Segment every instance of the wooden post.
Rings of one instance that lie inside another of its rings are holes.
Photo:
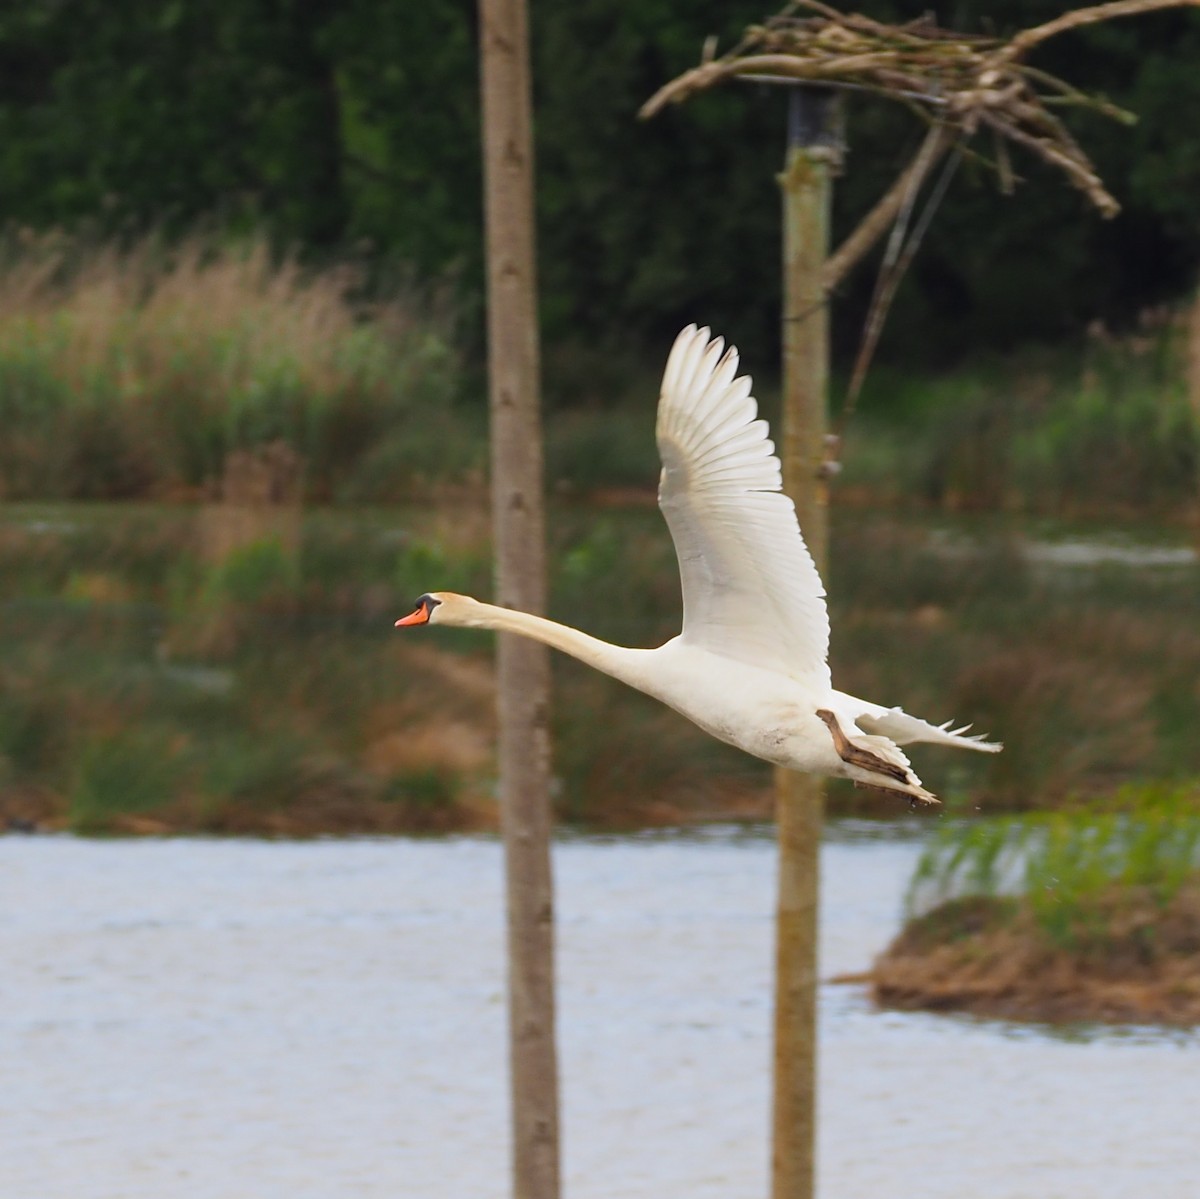
[[[1187,383],[1193,416],[1193,427],[1196,437],[1200,441],[1200,291],[1198,291],[1192,303],[1187,327],[1188,345]],[[1197,493],[1194,516],[1194,531],[1197,548],[1200,549],[1200,460],[1198,460],[1196,473]]]
[[[836,99],[832,92],[798,86],[790,91],[788,153],[780,180],[784,203],[783,393],[781,451],[785,491],[792,497],[807,545],[824,578],[827,555],[827,480],[823,472],[827,424],[828,324],[822,276],[829,244],[830,179],[840,160]],[[823,785],[816,778],[780,769],[776,773],[776,808],[779,863],[777,914],[772,1199],[811,1199],[814,1193],[816,1110],[816,1016],[819,848],[823,809]]]
[[[545,609],[545,553],[534,242],[533,163],[528,23],[525,0],[479,0],[480,21],[487,267],[490,436],[497,603],[538,613]],[[549,662],[546,647],[511,635],[499,635],[497,657],[498,751],[507,894],[513,1177],[514,1199],[557,1199],[559,1192],[558,1093],[554,1006],[553,892],[550,855],[551,813],[549,797]]]

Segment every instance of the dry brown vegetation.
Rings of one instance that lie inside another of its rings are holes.
[[[240,247],[222,247],[196,237],[167,248],[150,238],[125,250],[108,243],[91,247],[60,234],[22,238],[5,265],[0,296],[0,341],[7,349],[19,341],[54,340],[61,351],[58,363],[63,378],[81,388],[121,357],[125,383],[134,392],[169,378],[179,365],[177,354],[215,348],[236,334],[236,345],[212,367],[234,386],[254,361],[288,361],[319,385],[330,386],[339,376],[338,354],[355,326],[355,313],[346,300],[354,279],[345,269],[305,274],[294,259],[274,257],[263,240]],[[396,320],[395,311],[382,314]]]
[[[1156,1023],[1187,1026],[1200,1023],[1200,888],[1193,884],[1164,903],[1147,888],[1135,891],[1114,889],[1094,906],[1095,935],[1067,946],[1048,939],[1028,905],[1007,897],[975,896],[952,900],[909,924],[877,961],[870,975],[871,993],[881,1006],[908,1010],[961,1011],[983,1016],[1030,1021],[1071,1022]]]
[[[0,412],[10,433],[0,451],[0,497],[111,498],[194,495],[221,476],[228,452],[282,438],[305,460],[308,493],[327,496],[398,466],[399,481],[439,464],[453,451],[449,405],[458,378],[451,323],[443,307],[413,292],[365,303],[359,272],[347,265],[308,270],[293,257],[274,253],[264,239],[230,244],[199,236],[167,245],[153,236],[126,248],[52,234],[23,237],[0,246]],[[409,415],[421,399],[432,404],[420,425]]]

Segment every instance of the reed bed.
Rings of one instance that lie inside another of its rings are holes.
[[[200,236],[169,244],[150,237],[125,248],[58,235],[15,237],[0,248],[0,415],[8,433],[0,450],[0,496],[11,498],[195,497],[214,484],[230,451],[283,440],[302,456],[310,496],[394,498],[429,476],[473,471],[477,464],[478,439],[463,437],[454,403],[461,378],[447,308],[413,288],[398,297],[365,302],[359,273],[347,265],[312,271],[258,239],[231,244]]]
[[[479,489],[487,459],[482,395],[470,389],[451,307],[429,288],[405,287],[389,298],[366,299],[362,277],[350,265],[311,270],[258,239],[228,244],[198,235],[172,245],[150,237],[126,248],[49,234],[0,242],[0,499],[199,499],[216,493],[232,454],[281,442],[297,457],[305,499],[369,504]],[[838,502],[1063,514],[1133,512],[1182,518],[1195,511],[1200,462],[1195,382],[1189,406],[1187,363],[1195,359],[1196,317],[1157,308],[1120,337],[1096,327],[1082,344],[988,356],[935,374],[876,370],[849,425]],[[652,433],[658,367],[633,358],[604,366],[551,347],[547,373],[547,458],[549,483],[563,495],[652,490],[658,472]],[[757,390],[769,416],[777,398],[768,372]]]

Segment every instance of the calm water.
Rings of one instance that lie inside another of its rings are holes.
[[[116,842],[0,837],[0,1193],[8,1199],[372,1199],[488,1199],[507,1195],[499,846],[488,840],[281,843],[187,840]],[[766,1196],[773,847],[767,839],[717,834],[702,838],[564,842],[557,849],[566,1197],[570,1199],[723,1199]],[[1188,1199],[1200,1193],[1200,1038],[1131,1032],[1062,1038],[994,1023],[872,1012],[856,988],[826,985],[822,991],[820,1179],[824,1199],[1093,1199]],[[891,935],[917,843],[866,838],[843,826],[824,847],[823,975],[862,968]]]

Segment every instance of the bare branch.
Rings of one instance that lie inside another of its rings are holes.
[[[994,55],[998,61],[1013,61],[1025,54],[1036,45],[1063,32],[1096,23],[1127,16],[1139,15],[1153,11],[1181,7],[1200,7],[1200,0],[1112,0],[1112,2],[1070,12],[1042,25],[1023,31],[1013,38]]]
[[[1103,216],[1112,217],[1120,211],[1120,205],[1104,187],[1101,180],[1088,163],[1064,152],[1049,139],[1036,137],[1022,130],[999,115],[984,113],[981,120],[1007,138],[1024,146],[1046,161],[1062,170],[1076,187],[1087,195]]]
[[[822,281],[827,294],[835,290],[858,262],[865,257],[893,223],[920,180],[954,144],[958,135],[953,127],[942,124],[932,126],[926,140],[911,162],[885,194],[842,243],[827,259],[823,270]]]
[[[1087,155],[1051,109],[1059,104],[1087,108],[1128,123],[1133,117],[1100,97],[1089,96],[1047,72],[1026,65],[1021,59],[1034,47],[1063,32],[1115,18],[1174,8],[1200,8],[1200,0],[1116,0],[1071,12],[1014,36],[1006,42],[941,30],[928,17],[902,25],[887,25],[860,14],[842,14],[821,0],[795,0],[776,17],[747,29],[739,46],[722,57],[710,60],[711,48],[700,65],[667,84],[645,104],[640,115],[647,117],[721,81],[742,76],[865,90],[905,104],[930,123],[944,126],[937,153],[944,154],[955,136],[962,142],[984,124],[997,135],[1028,149],[1066,175],[1105,216],[1113,216],[1119,207],[1100,181]],[[834,284],[877,239],[898,212],[908,179],[903,176],[828,264]],[[997,150],[1003,187],[1013,180],[1004,150]]]
[[[1050,97],[1042,96],[1043,103],[1058,103],[1089,107],[1103,115],[1126,125],[1136,124],[1137,118],[1135,114],[1119,107],[1101,97],[1093,97],[1081,92],[1057,77],[1027,65],[1022,65],[1022,73],[1030,80],[1052,89],[1058,94]]]

